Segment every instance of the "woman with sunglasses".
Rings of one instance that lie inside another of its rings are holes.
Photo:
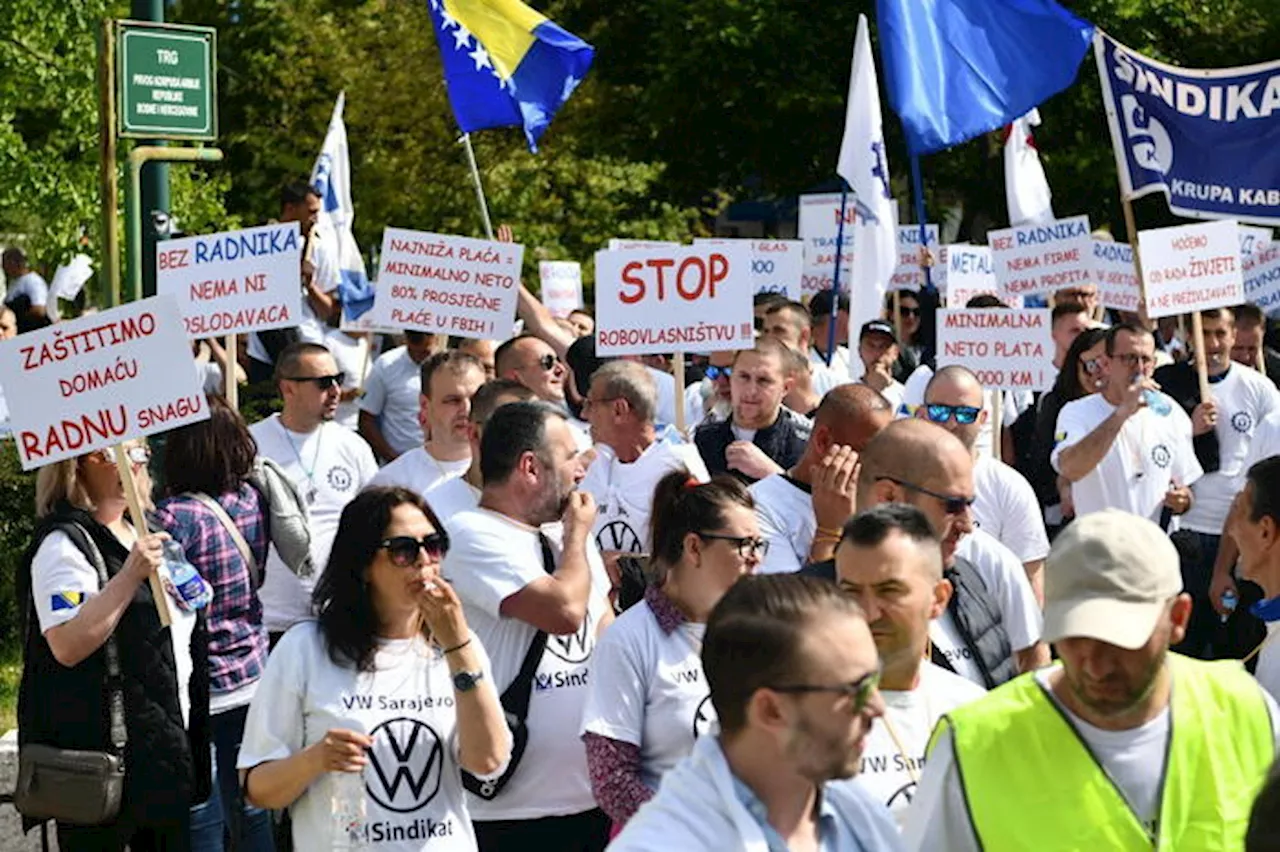
[[[893,376],[896,381],[903,383],[922,362],[924,351],[921,342],[921,306],[919,293],[909,290],[904,290],[897,293],[890,292],[885,295],[884,318],[891,323],[895,320],[894,298],[898,297],[901,322],[899,334],[899,354],[893,366]]]
[[[691,750],[696,737],[709,729],[715,719],[701,665],[701,644],[708,614],[727,590],[743,575],[755,572],[769,545],[761,538],[751,497],[739,481],[721,476],[699,485],[685,470],[668,473],[655,487],[651,525],[651,571],[655,575],[642,602],[623,613],[603,635],[596,650],[590,690],[583,718],[583,733],[594,796],[600,806],[619,827],[656,792],[663,775]]]
[[[118,815],[106,825],[88,826],[57,823],[58,847],[65,852],[130,848],[138,852],[189,848],[189,807],[208,797],[210,773],[206,718],[208,705],[203,620],[181,606],[175,591],[166,600],[172,624],[162,627],[149,581],[153,571],[168,580],[163,554],[164,532],[151,533],[127,513],[127,502],[113,453],[104,449],[40,468],[36,482],[37,530],[24,567],[16,576],[17,597],[28,625],[18,706],[19,742],[90,751],[111,751],[109,656],[119,668],[125,733],[123,798]],[[143,444],[128,444],[126,452],[144,509],[150,506],[149,452]],[[102,585],[95,562],[100,557],[110,580]]]
[[[456,593],[440,575],[440,562],[448,548],[448,537],[425,501],[407,489],[374,487],[362,491],[343,511],[328,564],[314,591],[317,620],[300,623],[288,631],[274,650],[251,705],[239,759],[247,799],[258,807],[291,810],[294,848],[305,851],[338,848],[334,814],[364,808],[358,829],[363,843],[384,850],[476,850],[476,844],[463,793],[461,769],[484,779],[498,777],[509,759],[511,738],[493,685],[487,656],[469,629]]]

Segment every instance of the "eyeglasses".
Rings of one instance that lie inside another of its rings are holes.
[[[623,397],[599,398],[595,399],[588,397],[584,398],[582,407],[584,411],[591,406],[610,403],[619,399],[625,398]]]
[[[699,537],[709,540],[722,540],[735,544],[739,557],[746,559],[756,557],[764,559],[769,549],[769,542],[765,539],[747,536],[743,537],[720,534],[698,532]]]
[[[151,455],[149,448],[142,445],[134,445],[125,448],[125,455],[133,465],[144,465],[149,462]],[[112,451],[108,449],[101,449],[89,454],[89,459],[104,464],[114,464],[115,460]]]
[[[558,362],[559,359],[552,353],[548,353],[538,358],[535,364],[545,371],[549,371],[553,369]]]
[[[721,377],[727,378],[731,377],[733,368],[731,366],[719,367],[710,364],[705,370],[705,376],[709,379],[714,381]]]
[[[345,372],[340,372],[336,374],[310,377],[284,377],[284,380],[293,382],[306,383],[313,383],[322,391],[326,391],[333,387],[342,385],[345,380],[346,376]]]
[[[977,407],[940,404],[928,404],[925,406],[927,419],[932,422],[945,425],[953,416],[958,425],[970,425],[976,422],[982,410]]]
[[[439,531],[425,536],[421,540],[408,536],[399,536],[386,539],[379,543],[379,549],[386,549],[391,562],[398,567],[410,567],[416,563],[420,551],[424,551],[429,561],[440,561],[449,549],[449,540],[446,533]]]
[[[898,310],[901,316],[906,317],[916,317],[920,316],[921,310],[917,307],[913,307],[901,306]]]
[[[886,476],[879,476],[876,481],[886,480],[894,483],[904,488],[933,497],[943,502],[946,514],[951,515],[960,515],[969,509],[976,500],[972,497],[962,497],[938,493],[909,482]]]
[[[853,698],[853,708],[855,713],[861,713],[867,708],[879,687],[881,672],[877,669],[850,683],[829,686],[798,684],[766,687],[776,692],[792,694],[817,693],[833,693]]]
[[[1081,364],[1088,375],[1095,375],[1101,370],[1101,358],[1094,358],[1082,361]]]

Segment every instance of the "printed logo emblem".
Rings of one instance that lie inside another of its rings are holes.
[[[917,785],[915,782],[910,782],[893,793],[886,803],[886,807],[891,809],[900,804],[904,806],[911,803],[915,794]]]
[[[1234,414],[1231,419],[1231,426],[1238,432],[1244,434],[1248,434],[1251,430],[1254,424],[1253,418],[1249,412],[1241,411]]]
[[[535,673],[534,688],[539,692],[548,690],[553,687],[553,680],[551,674],[541,673]]]
[[[1168,447],[1163,444],[1157,444],[1152,450],[1151,455],[1152,459],[1157,466],[1161,468],[1167,468],[1171,462],[1171,453]]]
[[[401,717],[385,721],[371,732],[373,745],[369,752],[369,763],[373,770],[372,777],[366,772],[366,788],[370,796],[382,807],[398,813],[414,812],[425,806],[439,793],[444,756],[442,740],[432,727],[416,719]]]
[[[711,733],[717,720],[715,710],[708,694],[697,706],[693,721],[693,734],[695,738]]]
[[[597,534],[597,547],[602,551],[618,551],[626,553],[634,553],[643,552],[643,548],[638,536],[631,526],[623,520],[613,520],[603,526]]]
[[[594,624],[589,612],[584,618],[579,630],[573,634],[557,636],[548,636],[546,647],[547,651],[565,662],[572,664],[578,664],[586,662],[590,657],[594,647]]]
[[[1133,95],[1127,94],[1122,96],[1120,105],[1134,161],[1141,168],[1162,174],[1167,173],[1171,167],[1174,154],[1172,142],[1169,134],[1160,122],[1148,115]]]
[[[327,475],[327,479],[331,487],[340,492],[345,492],[351,489],[353,482],[353,477],[350,471],[346,468],[340,465],[336,465],[330,469]]]

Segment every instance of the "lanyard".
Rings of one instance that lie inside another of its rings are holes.
[[[308,505],[313,504],[317,496],[317,487],[313,477],[317,464],[323,436],[324,422],[319,425],[317,432],[317,442],[313,455],[311,467],[308,469],[302,459],[298,445],[295,444],[289,431],[277,417],[277,423],[294,453],[300,467],[303,471],[310,485],[304,497]]]

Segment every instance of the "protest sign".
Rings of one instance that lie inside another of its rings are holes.
[[[301,288],[300,277],[301,241],[298,224],[291,222],[156,243],[156,294],[172,296],[180,310],[187,338],[196,339],[297,326],[301,316]]]
[[[1044,309],[1011,310],[997,309],[955,310],[948,309],[937,312],[937,366],[962,365],[973,371],[984,388],[1017,391],[1038,391],[1047,389],[1057,376],[1052,363],[1054,349],[1051,334],[1051,311]]]
[[[1242,268],[1244,280],[1244,300],[1257,305],[1269,316],[1280,313],[1280,244],[1271,243],[1242,258]]]
[[[694,240],[694,245],[709,246],[726,246],[740,243],[748,245],[752,254],[751,271],[753,282],[753,293],[778,293],[794,301],[799,301],[801,296],[801,280],[804,262],[804,242],[797,240],[739,240],[723,238],[699,238]]]
[[[994,275],[991,251],[987,246],[951,245],[946,248],[946,293],[947,304],[956,308],[963,308],[972,297],[982,294],[998,294],[998,285]]]
[[[837,237],[840,231],[841,197],[839,193],[800,195],[798,222],[798,232],[803,244],[803,261],[800,295],[807,298],[821,291],[833,288]],[[856,206],[853,196],[849,196],[843,205],[844,231],[841,255],[841,289],[848,292],[853,268],[853,249]]]
[[[344,333],[400,335],[403,330],[376,322],[376,312],[370,309],[357,318],[350,318],[344,311],[339,328]]]
[[[1127,244],[1093,239],[1092,248],[1093,277],[1098,287],[1099,302],[1103,307],[1138,313],[1141,300],[1141,290],[1133,259],[1132,247]]]
[[[889,283],[888,290],[909,290],[918,291],[924,288],[926,282],[924,272],[920,265],[921,236],[919,225],[898,226],[898,265]],[[939,227],[935,224],[927,224],[926,229],[926,246],[935,256],[935,267],[942,262],[938,257]]]
[[[1261,249],[1273,241],[1274,235],[1272,229],[1240,224],[1238,228],[1242,258]]]
[[[506,339],[514,322],[524,249],[521,245],[386,227],[384,231],[373,321],[390,327],[482,339]]]
[[[670,241],[618,238],[610,238],[608,245],[608,250],[613,251],[643,249],[659,249],[680,246],[679,242]]]
[[[540,279],[540,297],[543,304],[554,317],[560,318],[566,317],[574,310],[583,306],[581,265],[571,261],[541,261],[539,265]]]
[[[744,244],[680,247],[663,250],[602,251],[596,254],[597,354],[601,356],[651,354],[670,352],[706,352],[750,348],[754,342],[752,299],[751,250]]]
[[[1158,229],[1139,232],[1139,248],[1141,253],[1148,317],[1155,318],[1237,305],[1244,300],[1237,222],[1227,220]]]
[[[20,388],[22,404],[11,407],[10,416],[23,468],[27,470],[205,419],[209,412],[177,306],[171,297],[159,296],[27,333],[0,343],[0,383],[12,400]]]
[[[1088,217],[1083,215],[1039,224],[1028,224],[990,232],[988,239],[1001,298],[1008,303],[1014,297],[1046,294],[1062,288],[1087,284],[1092,279],[1091,242]]]

